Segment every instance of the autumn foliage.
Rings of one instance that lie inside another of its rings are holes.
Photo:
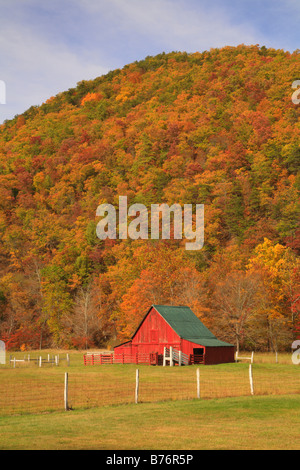
[[[132,64],[91,81],[82,81],[74,88],[59,94],[38,107],[34,106],[0,127],[0,335],[9,347],[26,349],[53,346],[85,348],[112,344],[129,338],[152,303],[188,305],[220,339],[231,341],[239,347],[263,349],[290,349],[292,341],[300,330],[299,322],[300,184],[300,107],[292,103],[292,82],[300,78],[300,53],[240,45],[191,54],[183,53],[160,54]],[[118,195],[128,196],[128,204],[141,203],[148,207],[155,203],[205,204],[205,244],[201,251],[187,252],[180,240],[159,241],[99,240],[96,235],[96,206],[105,202],[118,205]]]

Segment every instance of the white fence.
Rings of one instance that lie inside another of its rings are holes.
[[[254,356],[254,352],[251,353],[251,356],[240,356],[239,357],[238,352],[237,350],[236,355],[235,361],[238,362],[240,360],[250,360],[251,364],[253,364]]]
[[[181,351],[176,350],[172,347],[169,348],[165,347],[164,349],[163,362],[163,366],[167,366],[166,365],[168,361],[170,366],[173,366],[175,362],[177,362],[179,366],[184,365],[188,365],[189,363],[189,357]]]
[[[17,364],[29,365],[32,362],[41,367],[48,364],[58,366],[60,362],[60,356],[58,355],[53,356],[53,355],[48,354],[46,358],[41,357],[43,356],[38,356],[34,358],[33,358],[28,354],[29,355],[25,355],[23,359],[16,359],[16,357],[10,356],[9,361],[9,365],[14,368],[15,368]],[[67,366],[70,363],[69,354],[66,354],[66,356]]]

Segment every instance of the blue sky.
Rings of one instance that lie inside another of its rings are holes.
[[[239,44],[258,44],[279,49],[293,51],[299,48],[300,0],[30,0],[0,0],[1,27],[0,32],[0,80],[6,84],[6,101],[3,105],[0,95],[0,123],[22,113],[32,105],[39,105],[51,96],[75,86],[80,80],[89,80],[132,62],[161,52],[180,51],[194,52],[208,50],[212,47],[235,46]]]

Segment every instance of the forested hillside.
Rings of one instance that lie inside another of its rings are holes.
[[[82,81],[76,87],[51,98],[39,107],[35,106],[0,127],[0,335],[10,348],[69,347],[83,348],[104,346],[128,339],[152,303],[188,305],[218,337],[246,348],[267,349],[289,349],[296,334],[300,302],[299,256],[300,252],[300,171],[300,106],[292,103],[292,83],[300,77],[300,54],[244,45],[191,54],[177,52],[146,58],[91,81]],[[160,203],[205,204],[205,244],[200,251],[186,251],[183,240],[99,240],[96,235],[98,205],[107,202],[117,206],[119,195],[128,196],[128,205],[138,202],[148,206]]]

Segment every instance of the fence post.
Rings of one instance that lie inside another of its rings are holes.
[[[173,366],[173,348],[171,345],[170,350],[170,366]]]
[[[66,371],[65,375],[64,390],[64,401],[65,411],[68,411],[69,407],[68,409],[68,374]]]
[[[179,361],[179,366],[183,365],[182,364],[182,351],[180,350],[178,354],[179,358],[178,357]]]
[[[196,371],[197,381],[197,398],[200,399],[200,370],[198,367]]]
[[[68,352],[66,357],[67,359],[67,366],[71,365],[70,364],[70,360]]]
[[[249,364],[249,373],[250,387],[251,395],[254,395],[253,379],[252,365],[253,364]]]
[[[164,347],[163,360],[163,366],[167,365],[166,364],[166,347]]]
[[[136,369],[136,379],[135,396],[135,401],[136,405],[138,403],[139,387],[139,369]]]
[[[39,367],[42,367],[42,356],[40,356],[39,359]]]

